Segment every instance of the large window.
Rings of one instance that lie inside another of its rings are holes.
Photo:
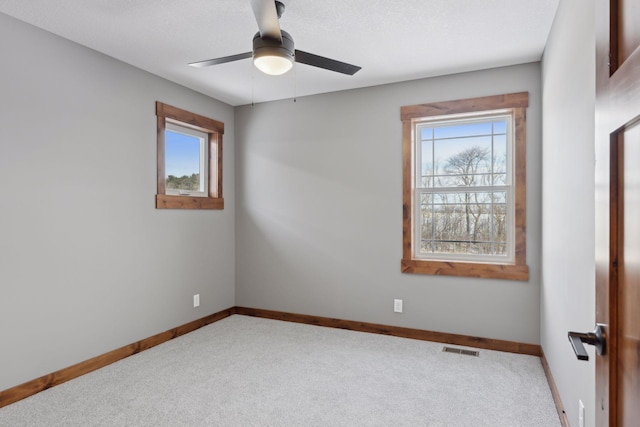
[[[224,209],[224,201],[222,194],[222,135],[224,131],[224,124],[215,120],[194,114],[181,109],[157,102],[156,113],[158,120],[158,175],[158,193],[156,197],[156,207],[168,209]]]
[[[409,273],[435,274],[528,280],[525,247],[525,181],[526,177],[525,152],[525,110],[528,104],[528,93],[498,96],[402,107],[403,133],[403,211],[403,250],[402,271]]]

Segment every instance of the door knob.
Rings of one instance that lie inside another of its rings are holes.
[[[597,355],[605,355],[606,343],[604,332],[604,324],[597,324],[597,325],[593,332],[584,333],[576,332],[568,332],[568,338],[578,359],[588,361],[589,358],[583,343],[596,346]]]

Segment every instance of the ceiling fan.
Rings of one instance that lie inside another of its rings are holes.
[[[293,61],[348,75],[354,75],[361,67],[302,51],[294,48],[294,40],[290,34],[280,29],[279,20],[283,13],[285,8],[284,4],[277,0],[250,0],[259,30],[253,38],[253,51],[219,58],[190,63],[189,65],[195,67],[205,67],[249,58],[253,57],[254,65],[264,73],[272,75],[281,75],[292,69]]]

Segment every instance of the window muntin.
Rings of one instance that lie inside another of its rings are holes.
[[[208,197],[208,152],[209,138],[208,134],[173,123],[167,123],[165,129],[165,190],[167,195],[189,195],[199,197]]]
[[[453,260],[513,263],[514,257],[513,221],[514,212],[513,181],[511,166],[513,162],[513,116],[506,111],[492,111],[479,116],[437,117],[415,121],[415,167],[414,200],[415,236],[414,259]]]

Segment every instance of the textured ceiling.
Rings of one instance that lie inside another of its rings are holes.
[[[145,70],[233,105],[238,105],[389,83],[446,74],[535,61],[541,57],[559,0],[284,0],[286,10],[280,22],[281,27],[293,36],[298,49],[361,66],[362,70],[352,77],[300,64],[283,76],[265,76],[254,68],[250,59],[199,69],[187,66],[191,62],[246,52],[252,50],[252,38],[257,28],[249,0],[0,0],[0,12],[14,17]]]

